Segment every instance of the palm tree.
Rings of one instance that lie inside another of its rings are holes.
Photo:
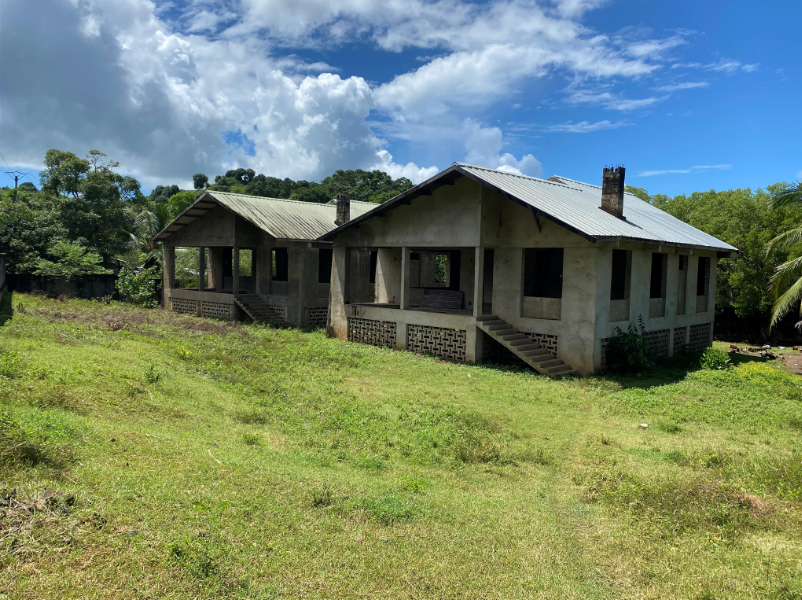
[[[129,232],[130,240],[130,250],[137,251],[144,255],[141,259],[144,265],[153,264],[161,266],[162,258],[161,243],[154,239],[157,234],[162,230],[165,225],[165,220],[163,215],[159,214],[159,211],[152,211],[147,208],[143,208],[133,219],[134,231]]]
[[[800,314],[802,318],[802,255],[788,260],[776,267],[775,272],[769,282],[770,288],[774,293],[775,300],[772,310],[772,316],[770,326],[773,327],[796,306],[800,305]],[[767,246],[767,252],[778,251],[792,252],[799,249],[802,244],[802,222],[772,239]],[[798,182],[786,186],[772,198],[771,205],[773,209],[794,206],[802,207],[802,185]],[[798,329],[802,329],[802,320],[796,324]]]

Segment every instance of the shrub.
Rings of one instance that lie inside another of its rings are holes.
[[[730,365],[730,360],[727,353],[721,350],[709,346],[703,353],[700,359],[700,366],[705,369],[718,370],[727,369]]]
[[[146,307],[154,307],[158,304],[157,293],[157,288],[161,275],[158,267],[152,267],[135,272],[131,269],[123,269],[120,273],[116,284],[116,288],[122,299],[127,302]]]
[[[654,362],[648,355],[649,346],[644,337],[645,326],[642,317],[639,320],[639,328],[630,322],[627,332],[616,327],[616,335],[608,340],[606,355],[607,370],[612,372],[623,373],[638,372],[654,366]]]

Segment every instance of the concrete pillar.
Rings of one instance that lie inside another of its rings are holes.
[[[204,291],[205,287],[206,266],[205,253],[205,247],[199,247],[199,291]]]
[[[238,245],[233,246],[233,280],[232,291],[233,295],[239,294],[240,284],[240,249]]]
[[[401,280],[400,303],[400,309],[404,310],[409,309],[410,303],[410,247],[402,247],[401,268]]]
[[[163,245],[163,299],[162,303],[164,308],[169,308],[169,302],[170,292],[175,286],[175,249],[173,246]]]
[[[219,291],[223,289],[223,248],[219,247],[209,247],[209,262],[208,269],[209,273],[208,284],[210,288]]]
[[[334,337],[342,340],[347,339],[347,323],[346,306],[349,302],[350,295],[349,286],[349,278],[350,248],[335,245],[333,250],[332,273],[329,302],[329,323],[327,329],[327,336]]]
[[[484,279],[484,248],[480,246],[475,247],[474,268],[474,279],[473,302],[473,315],[475,319],[482,314]]]
[[[256,266],[255,271],[256,293],[267,297],[270,293],[270,285],[272,274],[272,248],[268,245],[262,244],[258,249],[254,250],[253,262]]]

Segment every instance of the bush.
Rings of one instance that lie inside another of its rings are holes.
[[[158,267],[150,267],[152,268],[143,269],[136,273],[130,269],[125,269],[120,272],[118,279],[116,283],[116,288],[122,299],[127,302],[146,307],[154,307],[158,304],[157,293],[157,288],[161,275],[160,271]]]
[[[654,366],[654,362],[648,355],[649,346],[643,336],[645,326],[641,316],[638,327],[631,323],[626,332],[617,327],[615,336],[609,339],[606,351],[606,369],[611,372],[622,373],[638,372]]]
[[[716,370],[721,370],[729,367],[731,362],[726,352],[709,346],[703,353],[700,359],[700,366],[705,369]]]

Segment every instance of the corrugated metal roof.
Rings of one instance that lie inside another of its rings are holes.
[[[459,163],[455,163],[459,170],[504,192],[531,206],[564,226],[595,239],[612,238],[622,238],[688,246],[734,251],[734,247],[691,226],[629,193],[625,194],[623,220],[600,209],[601,201],[601,187],[558,176],[546,180]]]
[[[213,200],[250,222],[276,239],[295,240],[315,240],[335,228],[336,206],[334,202],[324,204],[272,198],[209,190],[197,200],[195,204],[208,202]],[[360,216],[376,206],[376,204],[351,200],[351,219]],[[167,237],[172,232],[166,230],[175,226],[181,215],[157,237]],[[192,211],[194,205],[184,212]]]

